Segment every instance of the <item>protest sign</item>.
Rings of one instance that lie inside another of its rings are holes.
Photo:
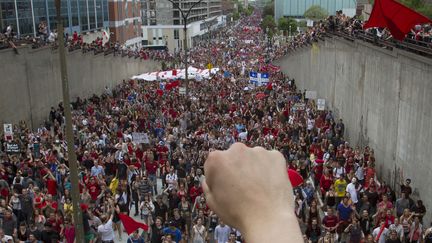
[[[306,91],[305,94],[305,98],[308,99],[316,99],[317,95],[317,91]]]
[[[132,138],[133,142],[140,144],[141,143],[149,144],[150,143],[147,133],[143,133],[133,132],[132,134]]]
[[[292,106],[292,110],[295,111],[301,111],[305,110],[305,104],[303,103],[296,103]]]
[[[13,140],[13,128],[12,124],[4,124],[4,137],[6,141],[10,141]]]
[[[322,111],[325,110],[325,99],[317,99],[317,109]]]
[[[186,88],[184,87],[180,87],[179,90],[179,94],[181,95],[185,95],[186,93]]]
[[[6,146],[6,150],[5,148],[6,153],[20,153],[20,148],[18,144],[14,143],[7,143]]]

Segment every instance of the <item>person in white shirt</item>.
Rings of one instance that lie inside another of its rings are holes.
[[[385,243],[386,239],[388,235],[389,231],[385,226],[385,220],[381,220],[380,225],[380,226],[375,228],[372,233],[373,238],[375,242],[380,243]]]
[[[356,187],[357,179],[354,177],[351,182],[351,183],[348,184],[346,188],[346,193],[347,191],[350,195],[352,201],[355,205],[358,201],[358,192],[357,194],[358,189]]]
[[[389,226],[389,230],[394,231],[396,231],[397,234],[399,239],[402,241],[403,240],[404,232],[403,226],[400,224],[399,223],[399,218],[396,217],[394,220],[394,224],[392,224]]]
[[[115,238],[113,226],[114,208],[113,204],[112,206],[111,204],[111,211],[110,215],[105,215],[101,216],[101,218],[102,224],[98,226],[97,231],[99,233],[102,243],[114,243],[114,238]],[[116,210],[118,214],[121,210],[117,207],[115,210]]]
[[[225,225],[223,221],[221,219],[218,226],[216,226],[214,234],[214,238],[217,243],[225,243],[229,240],[229,236],[231,231],[231,229],[229,226]]]
[[[168,186],[168,190],[176,189],[177,185],[177,181],[178,179],[177,175],[174,170],[174,168],[172,165],[170,168],[170,173],[166,175],[166,182]]]

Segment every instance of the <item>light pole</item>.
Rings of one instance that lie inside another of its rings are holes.
[[[57,21],[59,53],[61,73],[62,86],[63,98],[63,103],[65,119],[65,125],[66,137],[68,153],[68,159],[70,171],[70,178],[72,186],[71,191],[73,210],[73,216],[75,227],[75,242],[84,242],[83,218],[80,209],[79,200],[79,188],[78,175],[77,160],[75,152],[73,133],[72,127],[72,123],[69,93],[67,70],[65,54],[64,37],[64,32],[61,15],[61,0],[56,0]]]
[[[291,25],[289,25],[289,38],[291,41],[291,35],[292,31],[291,33],[292,29]]]
[[[185,83],[186,95],[190,94],[189,93],[189,89],[188,88],[189,84],[188,75],[188,66],[187,37],[187,21],[190,13],[194,7],[203,1],[204,0],[200,0],[198,1],[193,3],[191,7],[185,12],[181,9],[180,4],[180,0],[177,0],[177,2],[174,2],[174,0],[167,0],[172,3],[174,8],[178,9],[181,14],[183,21],[184,27],[183,25],[184,35],[184,48],[185,76]]]

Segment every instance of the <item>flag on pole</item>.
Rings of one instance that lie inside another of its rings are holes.
[[[250,83],[256,85],[257,85],[259,80],[258,75],[258,73],[256,72],[250,72]]]
[[[432,21],[426,17],[420,14],[398,2],[394,0],[375,0],[371,15],[367,23],[362,27],[365,29],[375,27],[388,28],[394,38],[399,40],[403,40],[406,36],[416,24],[428,23]]]
[[[269,74],[267,73],[261,73],[260,81],[260,85],[267,85],[269,82]]]
[[[129,235],[133,233],[135,231],[140,228],[144,230],[144,231],[148,231],[149,228],[148,225],[144,224],[145,223],[140,223],[136,221],[130,217],[125,214],[120,213],[119,216],[120,220],[121,220],[126,231]]]

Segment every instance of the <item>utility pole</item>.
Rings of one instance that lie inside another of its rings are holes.
[[[73,210],[73,216],[75,228],[75,242],[85,242],[84,238],[83,221],[82,214],[80,209],[79,200],[80,200],[79,193],[78,170],[77,161],[74,144],[74,137],[72,127],[71,105],[70,104],[67,70],[65,53],[64,38],[64,32],[61,15],[61,0],[56,0],[57,20],[57,26],[59,53],[61,72],[63,99],[64,113],[66,122],[65,123],[66,138],[68,153],[68,158],[70,173],[70,178],[72,186],[71,191]]]
[[[177,0],[177,2],[174,2],[174,0],[167,0],[172,3],[174,8],[178,9],[181,14],[183,20],[184,40],[184,53],[185,73],[185,82],[186,96],[188,96],[189,92],[189,87],[188,89],[189,84],[188,75],[188,56],[187,37],[187,21],[190,13],[194,7],[203,1],[204,0],[200,0],[192,4],[192,5],[185,13],[180,6],[180,0]]]

